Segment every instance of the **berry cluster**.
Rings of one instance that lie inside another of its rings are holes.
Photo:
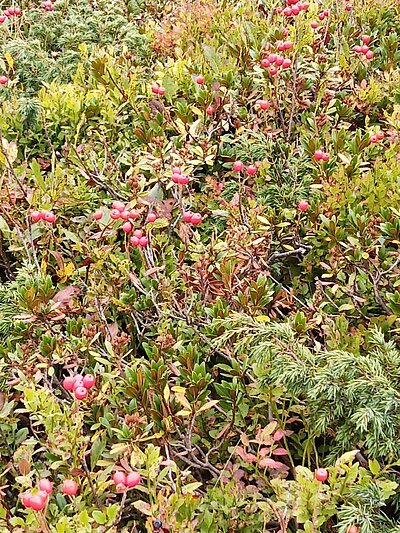
[[[244,169],[245,168],[243,162],[239,161],[235,161],[233,164],[233,170],[236,172],[242,172]],[[249,165],[246,169],[246,171],[248,175],[253,176],[257,173],[257,167],[254,165]]]
[[[328,162],[330,157],[328,153],[322,151],[322,150],[319,149],[315,151],[313,156],[316,161],[321,161]]]
[[[45,1],[41,3],[41,8],[48,11],[54,11],[54,4],[53,6],[52,0],[45,0]]]
[[[280,7],[276,8],[276,10],[278,14],[282,14],[287,17],[295,16],[299,15],[301,11],[308,11],[309,7],[309,3],[307,2],[301,2],[297,0],[286,0],[286,7]]]
[[[261,60],[261,67],[267,69],[270,75],[273,76],[277,74],[279,68],[286,69],[290,68],[292,62],[290,58],[285,58],[278,54],[272,52],[266,57]],[[276,44],[278,51],[285,51],[289,50],[293,47],[293,43],[290,40],[285,42],[277,42]],[[269,45],[266,50],[269,51]]]
[[[73,376],[69,376],[65,377],[62,383],[64,389],[70,392],[73,392],[76,399],[78,400],[82,400],[86,398],[90,389],[95,385],[95,378],[92,374],[87,374],[83,376],[80,374]]]
[[[361,44],[354,47],[354,51],[359,54],[363,54],[368,60],[372,60],[374,56],[374,54],[371,49],[370,51],[369,44],[371,41],[371,37],[368,35],[362,35],[361,40]]]
[[[42,478],[39,482],[37,487],[28,492],[21,495],[21,501],[25,508],[29,508],[35,511],[42,511],[47,505],[49,496],[53,493],[53,483],[47,478]],[[78,485],[73,479],[66,479],[61,486],[61,493],[72,496],[76,495],[78,491]]]
[[[183,185],[188,185],[189,181],[189,176],[186,175],[181,173],[181,171],[180,167],[174,167],[172,170],[173,174],[171,179],[173,183]]]
[[[56,221],[56,217],[54,213],[51,211],[43,210],[39,211],[35,210],[31,212],[31,218],[33,222],[37,222],[41,220],[45,221],[51,224],[52,224]]]
[[[143,230],[139,229],[138,229],[134,231],[132,237],[131,235],[130,241],[133,246],[145,247],[148,245],[149,241],[147,236],[143,235]]]
[[[14,16],[18,17],[22,15],[22,10],[18,7],[11,7],[7,9],[6,9],[0,17],[0,22],[1,24],[5,22],[7,18]]]
[[[200,224],[202,221],[202,217],[200,213],[194,213],[190,211],[188,211],[183,213],[182,217],[183,217],[184,222],[189,223],[196,226]]]
[[[127,474],[121,471],[118,471],[113,474],[113,481],[116,486],[117,492],[125,492],[129,488],[133,488],[138,485],[141,481],[140,475],[136,472],[130,472]]]
[[[371,135],[370,139],[370,143],[373,144],[375,144],[383,140],[385,136],[386,135],[382,132],[379,132],[376,134]]]
[[[155,94],[162,96],[166,93],[166,89],[158,84],[153,84],[151,88],[152,93]]]

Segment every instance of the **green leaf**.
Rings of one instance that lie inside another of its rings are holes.
[[[92,516],[95,521],[99,524],[102,525],[106,523],[107,522],[107,518],[103,512],[96,510],[92,512]]]
[[[91,469],[93,470],[95,467],[104,450],[106,446],[106,438],[104,434],[103,436],[98,438],[94,441],[91,449],[90,460]]]
[[[369,468],[372,474],[374,475],[378,475],[381,469],[380,466],[379,462],[375,459],[371,460],[369,460]]]

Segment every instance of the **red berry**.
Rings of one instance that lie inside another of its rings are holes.
[[[32,212],[31,213],[31,219],[34,221],[32,222],[37,222],[42,219],[42,213],[38,211],[34,211]]]
[[[9,10],[10,9],[8,9],[4,11],[4,15],[7,17],[9,17],[11,14]]]
[[[210,116],[216,111],[214,109],[211,105],[207,107],[206,112],[207,115]]]
[[[309,7],[309,3],[307,2],[303,2],[305,3],[302,3],[301,9],[304,11],[308,11]]]
[[[349,526],[346,533],[359,533],[359,528],[357,526],[353,525],[351,526]]]
[[[187,175],[183,175],[183,174],[179,176],[179,178],[178,183],[182,185],[187,185],[189,182],[189,177]]]
[[[268,68],[270,65],[269,59],[265,58],[261,60],[261,67],[264,68]]]
[[[292,9],[288,7],[285,7],[283,10],[283,14],[287,17],[292,16]]]
[[[134,246],[138,246],[139,244],[140,238],[136,236],[132,236],[130,239],[131,244]]]
[[[257,173],[257,167],[254,165],[249,165],[246,170],[248,175],[253,176]]]
[[[200,224],[202,221],[202,217],[200,213],[194,213],[191,218],[190,223],[196,226]]]
[[[345,6],[346,11],[351,11],[352,10],[352,6],[348,4]]]
[[[127,221],[122,226],[122,228],[123,232],[128,233],[130,233],[132,231],[133,227],[131,222]]]
[[[362,53],[362,47],[358,45],[357,44],[354,48],[354,51],[357,53]]]
[[[378,132],[377,134],[377,138],[379,141],[383,140],[385,136],[383,132]]]
[[[140,213],[136,210],[131,210],[129,213],[129,219],[134,220],[136,220],[140,215]]]
[[[0,23],[4,23],[7,17],[5,15],[1,15],[0,18]]]
[[[62,383],[63,387],[68,391],[72,391],[75,381],[75,377],[73,376],[68,376],[66,377],[65,377]]]
[[[46,500],[43,499],[40,495],[41,494],[33,494],[35,495],[31,495],[29,499],[30,507],[31,508],[36,511],[42,511],[46,504]]]
[[[283,60],[282,67],[284,69],[290,68],[291,64],[291,59],[287,58],[286,58]]]
[[[153,84],[155,85],[152,85],[151,90],[154,94],[158,94],[159,90],[159,86],[157,84]]]
[[[205,81],[203,76],[202,75],[198,75],[196,78],[196,82],[199,86],[200,85],[204,84],[204,80]]]
[[[367,35],[362,35],[361,38],[362,43],[366,45],[369,45],[371,41],[371,36]]]
[[[140,229],[136,229],[133,233],[133,235],[139,238],[143,236],[143,230]]]
[[[324,153],[322,150],[316,150],[313,156],[315,160],[319,161],[323,159]]]
[[[129,219],[131,214],[128,210],[123,210],[125,211],[120,212],[120,218],[125,221]]]
[[[121,214],[121,212],[117,209],[113,209],[110,211],[110,215],[111,219],[116,220],[120,218]]]
[[[159,95],[162,96],[166,93],[166,89],[163,87],[159,87],[158,92]]]
[[[102,218],[103,214],[101,211],[95,211],[97,212],[93,213],[92,218],[95,220],[100,220]]]
[[[319,25],[320,24],[316,21],[312,21],[311,24],[311,28],[313,29],[317,29]]]
[[[244,166],[244,164],[240,161],[235,161],[233,164],[233,170],[236,172],[241,172],[243,170]]]
[[[295,17],[296,16],[300,13],[300,8],[296,5],[295,4],[292,8],[292,13]]]
[[[268,101],[264,100],[257,100],[256,103],[262,110],[268,110],[270,106],[270,103]]]
[[[361,52],[364,54],[366,54],[369,50],[369,46],[367,45],[363,45],[361,48]]]
[[[370,50],[366,52],[365,57],[369,60],[373,59],[374,55],[374,53]]]
[[[269,70],[269,74],[272,76],[276,75],[278,71],[277,67],[273,66],[272,66],[267,70]]]
[[[322,160],[325,162],[329,161],[330,156],[329,155],[328,153],[323,153]]]
[[[78,374],[79,375],[75,376],[74,381],[72,388],[73,392],[74,391],[79,387],[83,387],[83,380],[82,375]]]
[[[284,44],[283,42],[279,42],[278,44],[277,42],[277,47],[280,52],[281,50],[281,52],[285,50]]]
[[[378,138],[377,135],[372,135],[370,138],[370,143],[374,144],[378,142]]]
[[[118,471],[113,474],[113,481],[115,485],[126,485],[127,477],[124,472],[120,471]]]
[[[270,54],[269,54],[267,58],[269,62],[273,64],[274,63],[275,63],[277,56],[277,54],[272,53]]]
[[[277,66],[281,66],[284,62],[285,60],[286,59],[281,56],[277,56],[277,58],[275,62],[276,67]]]
[[[38,486],[41,491],[45,491],[47,494],[51,494],[53,491],[53,484],[49,479],[45,478],[44,478],[39,481]]]
[[[148,222],[151,223],[155,222],[157,220],[157,216],[156,213],[152,212],[148,214],[147,219]]]
[[[176,174],[174,173],[171,178],[172,182],[176,184],[180,183],[181,174]]]
[[[15,15],[15,9],[12,7],[11,6],[8,10],[9,16],[11,16]]]
[[[320,14],[319,12],[318,17],[321,21],[324,20],[325,16],[323,12],[321,13]]]
[[[127,476],[126,477],[126,486],[129,486],[127,487],[132,488],[136,486],[141,482],[141,478],[139,474],[136,472],[129,472]]]
[[[82,400],[86,398],[88,393],[87,389],[83,386],[80,386],[75,389],[74,390],[74,394],[76,399],[78,400]]]
[[[172,173],[175,174],[181,174],[181,168],[177,166],[172,168]]]
[[[298,209],[302,212],[303,212],[307,211],[310,206],[310,204],[305,200],[301,200],[298,204]]]
[[[194,214],[190,211],[186,212],[184,212],[182,216],[183,216],[183,218],[184,222],[189,223],[190,223],[193,215]]]
[[[17,8],[14,8],[14,13],[16,16],[20,16],[22,13],[21,9],[19,7],[15,7]]]
[[[329,475],[328,471],[327,470],[323,468],[320,468],[315,471],[315,477],[317,481],[323,482],[327,480]]]
[[[68,479],[63,482],[61,489],[62,492],[70,496],[76,495],[78,491],[78,487],[77,483],[73,480],[72,479]]]
[[[293,46],[293,42],[289,41],[287,41],[283,43],[284,49],[286,50],[290,50]]]
[[[325,17],[328,17],[330,13],[331,12],[327,9],[325,9],[324,12],[323,11]]]
[[[95,384],[95,377],[91,374],[86,374],[83,378],[83,386],[87,389],[88,389],[92,388]]]
[[[139,246],[144,247],[146,247],[148,245],[148,241],[149,242],[147,237],[145,236],[141,237],[140,236],[139,242]]]

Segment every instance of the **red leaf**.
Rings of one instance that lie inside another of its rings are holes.
[[[287,450],[281,447],[279,447],[272,451],[272,454],[278,456],[283,456],[288,455],[288,454]]]

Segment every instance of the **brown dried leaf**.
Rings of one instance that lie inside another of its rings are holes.
[[[65,306],[69,304],[73,299],[75,297],[80,293],[80,291],[79,287],[75,286],[68,286],[58,292],[53,298],[54,301],[58,303],[62,306]]]

